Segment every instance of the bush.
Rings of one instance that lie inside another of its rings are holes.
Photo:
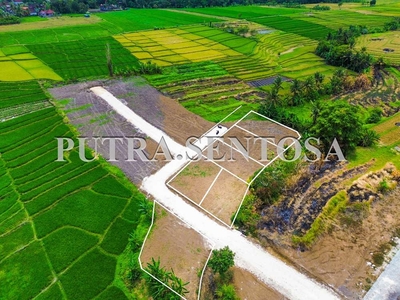
[[[216,293],[217,299],[224,300],[238,300],[240,299],[237,295],[234,286],[231,284],[228,285],[224,284],[217,289]]]
[[[212,255],[212,256],[209,261],[208,265],[212,270],[215,273],[219,273],[221,276],[226,273],[229,269],[231,267],[234,265],[234,258],[235,254],[230,250],[228,246],[225,247],[219,250],[213,250]]]
[[[313,10],[322,11],[327,11],[331,9],[329,6],[319,5],[317,5],[312,8]]]
[[[0,18],[0,25],[6,25],[15,24],[19,24],[21,22],[19,17],[14,16],[6,16],[8,17],[4,17]]]
[[[386,179],[383,179],[378,185],[378,191],[384,194],[390,191],[391,189],[390,185],[389,184]]]
[[[382,110],[379,108],[374,108],[370,113],[370,115],[366,121],[368,125],[369,124],[377,123],[381,120],[382,116]]]
[[[385,258],[383,253],[381,252],[377,252],[373,254],[372,259],[375,265],[377,266],[381,266],[383,263]]]
[[[360,135],[360,137],[359,146],[366,147],[370,147],[377,144],[380,138],[378,133],[377,133],[373,130],[364,128],[361,132]]]

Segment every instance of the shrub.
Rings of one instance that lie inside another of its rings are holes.
[[[383,179],[378,185],[378,191],[384,194],[390,191],[391,189],[390,185],[389,184],[386,179]]]
[[[21,22],[19,17],[14,16],[6,16],[8,17],[4,17],[0,18],[0,25],[6,25],[15,24],[19,24]]]
[[[370,115],[366,121],[368,124],[377,123],[381,120],[382,116],[382,110],[379,108],[374,108],[370,113]]]
[[[383,263],[385,258],[383,253],[381,252],[377,252],[373,254],[372,259],[375,265],[377,266],[381,266]]]

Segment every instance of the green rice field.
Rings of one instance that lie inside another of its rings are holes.
[[[117,299],[126,299],[125,294],[115,286],[115,276],[118,255],[125,249],[129,234],[138,226],[139,218],[137,211],[138,201],[142,196],[133,185],[117,177],[98,160],[86,164],[80,159],[76,148],[68,153],[65,162],[55,162],[57,155],[57,144],[56,137],[73,137],[70,127],[66,125],[53,106],[39,110],[30,112],[10,120],[0,123],[0,193],[2,197],[0,203],[0,269],[0,294],[2,299],[91,299],[100,295],[106,295],[112,290]],[[36,88],[39,95],[40,88]]]
[[[43,44],[29,45],[28,48],[38,57],[64,78],[66,80],[91,77],[96,76],[104,76],[108,75],[108,70],[106,60],[106,45],[109,44],[113,63],[115,70],[121,70],[127,68],[132,68],[138,66],[138,60],[110,36],[96,39],[89,39],[78,41],[58,43]]]

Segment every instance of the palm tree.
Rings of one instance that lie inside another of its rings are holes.
[[[321,101],[315,101],[317,102],[312,102],[312,107],[311,116],[313,121],[312,125],[315,125],[319,116],[323,106]]]
[[[290,87],[290,90],[292,94],[292,105],[300,105],[302,101],[301,92],[302,94],[302,84],[298,79],[294,79]]]
[[[318,91],[321,91],[322,89],[322,85],[325,77],[326,76],[319,72],[317,72],[314,74],[314,78]]]

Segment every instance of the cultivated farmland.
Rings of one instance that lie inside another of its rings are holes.
[[[40,299],[57,299],[65,297],[72,299],[90,299],[101,293],[117,289],[113,284],[117,261],[116,257],[125,249],[129,234],[138,225],[137,201],[142,197],[133,186],[117,178],[98,161],[83,163],[75,149],[66,154],[66,162],[55,162],[57,155],[57,143],[54,137],[73,137],[71,130],[63,121],[53,107],[43,109],[27,113],[11,120],[0,123],[1,134],[0,143],[0,171],[1,175],[0,186],[1,195],[0,210],[0,223],[2,251],[0,257],[1,281],[0,294],[4,299],[29,299],[37,296]],[[30,84],[30,93],[34,90],[40,96],[41,88]],[[117,299],[125,299],[124,294],[119,290]],[[14,91],[9,91],[10,100]],[[41,98],[45,98],[42,92]]]
[[[115,71],[122,70],[127,68],[131,69],[138,66],[138,61],[125,49],[117,42],[109,36],[102,38],[60,43],[56,43],[29,45],[28,47],[31,51],[52,68],[66,80],[71,80],[88,77],[99,76],[105,76],[109,74],[106,62],[106,44],[110,46],[111,55]]]
[[[27,48],[21,45],[14,46],[11,46],[0,48],[0,81],[23,81],[37,79],[42,79],[61,80],[63,79],[30,52]]]
[[[189,30],[187,32],[184,27],[183,29],[172,29],[153,31],[146,31],[142,32],[125,34],[121,36],[113,37],[134,54],[138,59],[143,61],[150,60],[162,66],[168,66],[174,64],[179,64],[216,59],[228,56],[237,56],[241,54],[223,45],[217,43],[211,40],[195,34],[191,34]]]
[[[378,58],[382,57],[387,60],[398,65],[400,62],[400,42],[399,33],[395,31],[395,32],[380,33],[365,35],[358,39],[357,47],[361,49],[362,47],[366,47],[368,52]]]

